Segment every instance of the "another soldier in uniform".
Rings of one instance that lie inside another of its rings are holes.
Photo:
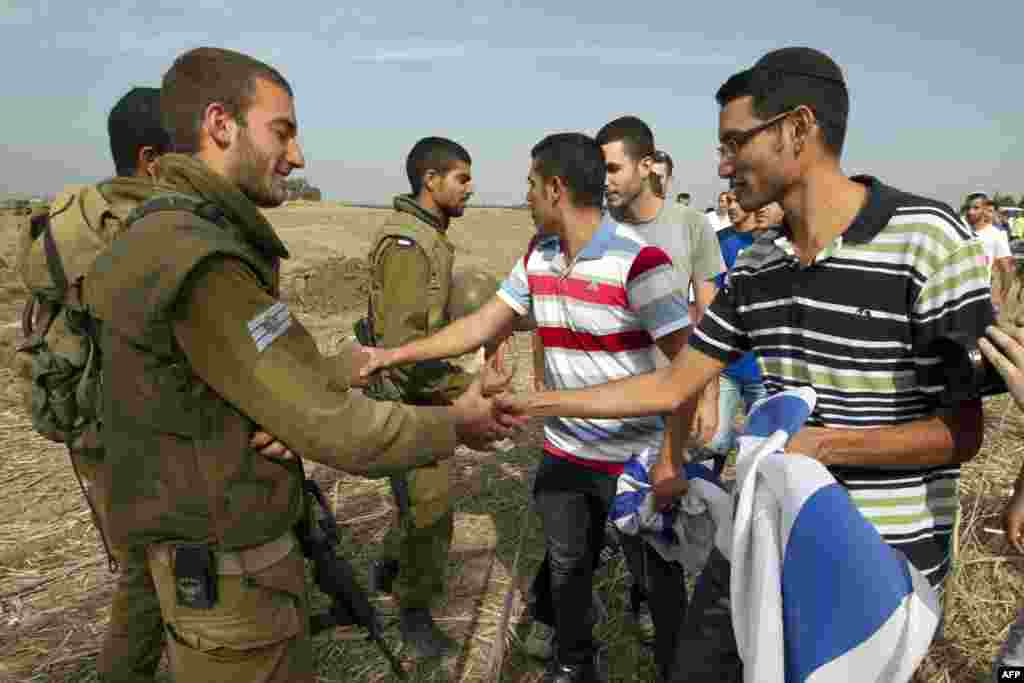
[[[71,186],[61,192],[51,207],[51,220],[82,221],[105,240],[119,233],[129,212],[142,201],[159,191],[152,178],[155,159],[169,149],[170,140],[160,121],[159,89],[136,87],[123,96],[110,111],[108,126],[111,151],[117,175],[94,186]],[[97,664],[102,679],[108,683],[123,683],[152,680],[158,666],[164,642],[164,630],[156,593],[146,567],[145,555],[141,552],[118,552],[113,552],[120,569],[109,625]],[[97,480],[97,469],[104,456],[102,443],[86,448],[71,447],[71,459],[94,508],[99,514],[99,532],[106,534],[103,517],[108,490]],[[24,278],[31,280],[50,277],[41,240],[22,243],[19,267]],[[48,335],[49,342],[58,348],[69,337],[64,318],[59,317]],[[65,261],[75,255],[64,254]]]
[[[286,196],[285,178],[303,165],[291,87],[277,70],[242,53],[199,47],[180,56],[164,77],[161,98],[164,123],[178,154],[166,154],[154,164],[158,181],[176,192],[147,202],[131,224],[96,261],[84,281],[84,299],[101,323],[103,366],[103,439],[108,451],[98,476],[110,492],[104,508],[110,537],[115,547],[145,552],[166,627],[171,666],[178,681],[313,681],[313,669],[303,557],[292,528],[306,515],[301,456],[360,475],[386,476],[450,456],[460,440],[479,447],[506,434],[475,385],[450,407],[412,407],[369,400],[347,389],[358,361],[350,349],[332,358],[322,358],[311,335],[279,299],[279,262],[289,254],[260,209],[280,205]],[[254,448],[263,429],[282,440],[281,457],[268,457]]]
[[[107,635],[97,663],[97,668],[105,683],[153,680],[164,644],[164,630],[157,596],[146,566],[144,552],[125,552],[118,556],[121,571],[113,601]],[[119,232],[129,212],[141,201],[149,197],[157,188],[153,181],[155,160],[170,149],[170,138],[161,125],[158,88],[133,88],[114,107],[108,120],[108,131],[117,177],[97,186],[96,190],[107,199],[113,231]],[[106,493],[101,486],[94,486],[97,511],[103,510]],[[100,223],[107,219],[101,215]]]
[[[461,216],[472,193],[471,157],[461,145],[446,138],[428,137],[416,142],[406,159],[406,170],[412,192],[394,197],[394,214],[377,233],[370,250],[371,284],[368,320],[372,346],[396,347],[433,334],[449,322],[449,300],[452,287],[454,248],[446,235],[451,219]],[[399,511],[398,522],[386,539],[384,557],[376,566],[377,587],[388,591],[391,576],[395,576],[392,591],[400,606],[400,627],[404,642],[418,657],[438,657],[451,643],[435,624],[430,613],[431,602],[444,591],[444,576],[452,539],[453,519],[450,497],[451,466],[445,461],[391,477],[391,485]],[[398,400],[411,405],[448,405],[465,390],[474,377],[457,366],[440,360],[399,367],[373,379],[366,393],[381,400]]]

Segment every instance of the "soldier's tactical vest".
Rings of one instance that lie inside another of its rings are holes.
[[[398,196],[394,202],[395,213],[377,232],[370,251],[371,282],[370,287],[370,323],[375,335],[380,335],[382,317],[387,312],[387,302],[382,298],[383,286],[378,260],[384,246],[390,241],[396,239],[408,239],[425,255],[430,265],[430,277],[428,287],[428,335],[436,333],[448,323],[447,311],[454,258],[454,248],[447,236],[432,225],[433,217],[407,196]]]
[[[243,231],[222,219],[219,224],[188,211],[170,209],[140,219],[97,258],[86,279],[85,300],[101,323],[100,339],[103,352],[102,435],[108,454],[99,475],[110,492],[107,513],[111,538],[116,547],[131,547],[171,540],[213,543],[218,550],[232,551],[265,543],[286,533],[302,515],[303,505],[301,463],[268,460],[247,446],[256,425],[196,376],[175,340],[171,321],[180,293],[192,273],[213,255],[240,258],[257,273],[263,289],[277,296],[277,261],[246,240]]]

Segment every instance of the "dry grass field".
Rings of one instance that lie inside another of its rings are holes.
[[[62,447],[35,435],[21,405],[15,344],[23,292],[13,272],[16,228],[9,216],[0,218],[0,682],[96,681],[95,660],[107,620],[114,581]],[[448,659],[415,669],[413,681],[487,681],[486,662],[494,642],[505,590],[514,582],[518,588],[501,680],[532,682],[540,679],[541,666],[523,655],[518,645],[525,635],[521,594],[542,554],[537,518],[525,515],[528,488],[539,453],[539,431],[534,424],[509,452],[487,453],[461,449],[455,458],[457,529],[450,570],[449,594],[437,612],[442,626],[464,645]],[[947,614],[946,639],[932,650],[939,668],[930,681],[982,681],[1018,606],[1024,603],[1023,559],[1014,554],[1001,537],[986,530],[999,527],[999,513],[1020,465],[1024,444],[1024,419],[1004,396],[988,400],[985,449],[964,468],[959,562]],[[365,255],[374,231],[388,211],[303,202],[267,212],[293,255],[282,267],[285,297],[328,354],[366,307]],[[347,555],[362,573],[392,519],[394,508],[386,482],[365,480],[318,467],[314,475],[329,493],[342,527]],[[457,264],[482,266],[499,276],[507,273],[532,233],[528,212],[472,208],[452,227],[451,236],[458,249]],[[626,572],[618,559],[599,574],[598,587],[610,613],[598,633],[609,644],[612,678],[616,681],[653,680],[652,657],[637,643],[626,616]],[[389,680],[388,667],[359,632],[342,629],[315,638],[320,682]],[[396,608],[389,597],[374,596],[385,620],[387,642],[399,648]],[[527,336],[516,339],[520,390],[532,382]],[[526,535],[518,576],[509,575],[520,534]]]

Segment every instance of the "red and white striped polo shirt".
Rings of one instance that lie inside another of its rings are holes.
[[[686,291],[668,255],[660,248],[649,244],[636,231],[606,216],[590,241],[572,263],[568,262],[558,236],[538,235],[502,285],[498,295],[520,315],[533,314],[544,346],[545,382],[554,389],[571,389],[587,387],[655,370],[655,340],[689,325],[686,299],[681,293]],[[551,417],[545,421],[545,450],[548,454],[616,475],[630,456],[646,448],[660,448],[664,425],[661,417],[617,419],[583,419]]]

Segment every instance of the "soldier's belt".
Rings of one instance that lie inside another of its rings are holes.
[[[262,545],[234,552],[212,552],[217,564],[217,575],[242,575],[246,573],[255,573],[272,566],[286,557],[298,546],[294,533],[290,531],[280,537]],[[172,560],[177,543],[171,542],[150,545],[146,550],[149,558],[173,569]]]

